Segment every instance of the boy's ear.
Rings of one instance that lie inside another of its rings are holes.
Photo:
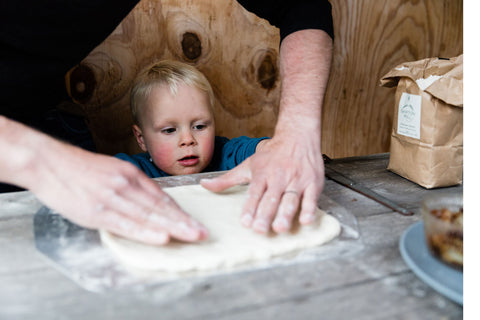
[[[145,143],[142,131],[140,127],[134,124],[132,130],[137,142],[141,149],[145,152],[147,152],[147,148]]]

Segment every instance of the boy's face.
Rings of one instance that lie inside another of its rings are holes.
[[[157,167],[171,175],[178,175],[198,173],[203,171],[211,161],[214,150],[215,132],[214,117],[209,107],[207,94],[193,87],[181,84],[175,97],[166,86],[157,86],[153,88],[140,115],[141,127],[134,125],[134,133],[142,150],[148,151]]]

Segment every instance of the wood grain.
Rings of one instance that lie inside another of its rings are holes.
[[[398,248],[399,240],[405,229],[421,219],[419,213],[409,217],[402,216],[376,204],[371,200],[357,194],[355,204],[351,206],[353,191],[327,179],[324,191],[357,218],[360,236],[358,240],[348,240],[339,252],[316,260],[236,273],[184,279],[165,284],[150,282],[141,289],[114,290],[100,294],[86,291],[60,272],[36,250],[33,238],[32,217],[41,204],[30,192],[0,195],[0,262],[0,319],[159,319],[308,319],[462,319],[463,308],[443,297],[414,275],[402,259]],[[385,169],[388,156],[384,156],[335,160],[332,164],[351,178],[371,177],[365,182],[375,190],[418,211],[421,199],[427,194],[460,190],[460,186],[419,192],[418,186],[396,175],[392,175]]]
[[[131,82],[140,69],[159,59],[177,59],[194,65],[205,74],[212,84],[216,95],[216,114],[217,134],[232,137],[242,135],[257,136],[272,135],[277,117],[279,97],[278,53],[279,39],[278,29],[245,10],[234,0],[218,1],[210,0],[184,1],[162,0],[142,0],[110,36],[67,75],[67,84],[74,100],[82,105],[99,151],[110,154],[121,152],[133,153],[139,151],[131,132],[132,121],[128,107]],[[434,56],[453,57],[463,52],[463,1],[459,0],[331,0],[335,31],[334,54],[328,88],[322,113],[322,152],[333,158],[388,152],[393,117],[394,89],[379,88],[379,80],[385,73],[398,64]]]
[[[77,66],[70,71],[66,78],[72,98],[82,105],[99,152],[112,154],[119,152],[135,153],[140,151],[131,132],[132,120],[129,109],[129,96],[131,84],[137,73],[146,66],[160,59],[170,59],[179,60],[196,66],[210,80],[216,96],[215,113],[217,134],[232,138],[239,135],[262,136],[272,136],[276,119],[279,96],[278,56],[279,32],[265,21],[248,12],[234,0],[224,1],[202,0],[197,1],[143,0],[135,8],[108,38],[94,50]]]
[[[369,1],[341,0],[332,0],[335,31],[334,56],[323,112],[322,151],[332,157],[342,157],[389,152],[390,138],[393,118],[394,98],[394,89],[379,88],[379,79],[392,68],[405,61],[413,61],[435,56],[448,57],[457,56],[463,52],[463,17],[463,2],[458,0],[435,0],[417,1],[395,0]]]

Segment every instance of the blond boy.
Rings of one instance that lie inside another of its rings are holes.
[[[212,171],[220,171],[232,169],[254,153],[266,138],[250,138],[243,136],[231,140],[224,137],[215,136],[215,124],[213,112],[214,96],[211,86],[203,74],[194,67],[182,62],[165,60],[155,63],[140,74],[135,81],[131,95],[131,108],[134,119],[133,132],[140,147],[145,152],[131,156],[123,153],[115,155],[115,157],[131,162],[152,178],[173,175],[191,174]]]

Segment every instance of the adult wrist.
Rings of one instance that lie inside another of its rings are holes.
[[[1,165],[0,172],[0,181],[30,189],[35,181],[39,181],[42,177],[38,177],[39,167],[43,157],[42,153],[42,149],[48,148],[44,141],[50,138],[45,135],[22,124],[4,117],[0,117],[0,142],[1,150],[8,150],[0,154],[0,161]]]

